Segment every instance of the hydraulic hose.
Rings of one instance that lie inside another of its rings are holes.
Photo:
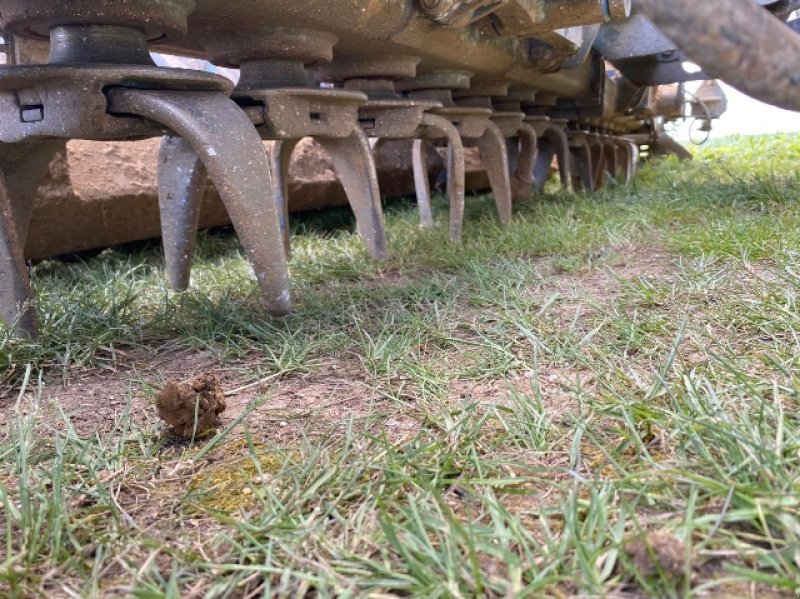
[[[800,58],[800,36],[783,22],[752,0],[638,0],[640,6],[657,27],[678,46],[712,78],[719,78],[748,95],[763,102],[789,110],[800,111],[800,72],[796,69]]]

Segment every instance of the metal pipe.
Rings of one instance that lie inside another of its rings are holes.
[[[711,77],[722,79],[753,98],[784,109],[800,111],[800,80],[796,68],[800,55],[800,36],[772,14],[751,0],[638,0],[641,7],[649,18]]]

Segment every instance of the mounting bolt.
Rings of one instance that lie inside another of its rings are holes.
[[[44,109],[43,105],[32,105],[28,106],[22,106],[20,110],[20,118],[23,123],[30,123],[39,122],[44,120]]]
[[[446,17],[454,8],[455,0],[419,0],[421,10],[430,18],[438,21]]]

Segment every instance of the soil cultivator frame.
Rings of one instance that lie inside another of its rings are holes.
[[[463,226],[466,147],[477,147],[490,179],[501,224],[511,222],[513,202],[528,201],[544,185],[555,159],[563,189],[595,191],[611,180],[629,183],[642,156],[686,153],[664,134],[664,122],[685,116],[684,82],[722,77],[753,96],[790,109],[800,109],[800,96],[793,71],[800,48],[795,29],[785,23],[798,2],[739,0],[561,0],[89,0],[0,0],[0,318],[22,335],[36,335],[37,325],[23,249],[29,228],[36,189],[51,160],[70,139],[116,141],[160,137],[159,196],[168,278],[176,290],[188,287],[203,185],[209,177],[219,192],[252,266],[270,312],[281,316],[293,308],[288,273],[288,164],[300,138],[314,137],[332,157],[370,256],[379,261],[388,255],[375,158],[385,140],[411,140],[422,226],[433,226],[426,158],[433,145],[445,147],[451,242],[459,243]],[[239,85],[207,72],[155,66],[150,51],[202,58],[218,66],[240,69]],[[724,111],[725,101],[717,85],[707,84],[699,115],[707,126]],[[262,140],[275,141],[268,156]],[[703,68],[685,69],[690,60]]]

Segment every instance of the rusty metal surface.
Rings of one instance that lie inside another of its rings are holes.
[[[359,109],[359,121],[366,134],[373,138],[390,139],[414,139],[426,113],[441,106],[436,102],[405,100],[371,100]]]
[[[516,202],[529,199],[533,193],[536,159],[538,148],[538,139],[535,129],[528,124],[523,123],[518,127],[516,139],[511,139],[512,145],[517,150],[513,163],[509,155],[509,165],[512,173],[511,182],[512,200]]]
[[[567,136],[565,130],[566,123],[558,121],[552,121],[548,116],[528,116],[523,122],[532,127],[537,137],[537,151],[533,171],[534,186],[533,191],[541,191],[549,177],[553,158],[557,160],[559,175],[562,189],[568,190],[571,182],[571,160]]]
[[[7,326],[14,329],[18,334],[35,335],[37,330],[37,324],[35,312],[30,304],[32,299],[29,276],[22,249],[24,246],[15,227],[17,220],[11,205],[11,197],[6,186],[4,173],[0,172],[0,279],[3,283],[0,287],[0,316]]]
[[[365,54],[382,55],[410,54],[423,58],[424,70],[442,68],[466,68],[482,75],[504,74],[511,81],[529,85],[537,82],[543,89],[560,91],[568,95],[580,95],[589,83],[590,73],[582,67],[566,76],[558,73],[545,77],[530,68],[527,44],[505,36],[498,36],[481,24],[465,28],[443,27],[416,11],[413,0],[372,2],[367,6],[360,2],[341,0],[321,4],[312,0],[231,2],[216,0],[198,0],[196,9],[189,18],[189,35],[183,42],[168,45],[169,50],[207,57],[209,53],[203,44],[208,40],[234,38],[246,31],[258,31],[266,28],[302,26],[330,33],[340,38],[335,48],[338,57],[357,57]]]
[[[423,13],[435,21],[449,26],[464,27],[480,20],[491,14],[495,14],[499,8],[509,3],[508,0],[419,0],[419,5]]]
[[[50,40],[50,32],[54,27],[62,25],[103,25],[133,27],[145,32],[148,41],[168,43],[184,37],[187,32],[187,17],[194,8],[196,0],[126,0],[122,3],[100,0],[68,0],[70,2],[46,0],[2,0],[2,17],[3,27],[11,33],[22,36],[32,35],[43,40]]]
[[[725,93],[717,80],[712,80],[703,82],[692,96],[691,101],[691,110],[692,116],[710,120],[721,118],[727,110],[728,106],[728,101]]]
[[[683,146],[667,135],[662,134],[655,140],[649,143],[649,154],[652,156],[669,156],[674,155],[680,160],[692,160],[692,154]]]
[[[420,7],[423,13],[436,22],[455,27],[463,27],[479,21],[490,15],[498,22],[504,33],[515,36],[528,36],[563,28],[600,23],[614,19],[624,19],[630,14],[631,0],[573,0],[567,3],[544,0],[420,0]]]
[[[638,0],[645,14],[674,42],[683,50],[713,78],[723,78],[731,85],[759,100],[789,110],[800,111],[800,87],[796,83],[796,70],[797,58],[800,53],[800,37],[780,20],[751,0],[706,0],[699,2],[692,0]]]
[[[461,238],[465,205],[465,158],[463,142],[458,128],[447,119],[433,114],[426,114],[421,124],[420,139],[415,141],[413,160],[415,180],[423,227],[432,226],[433,220],[430,205],[430,190],[424,151],[426,145],[423,139],[444,139],[447,143],[447,161],[446,165],[447,191],[450,207],[450,241],[459,242]]]
[[[413,140],[412,153],[412,165],[415,181],[416,200],[420,217],[420,227],[423,229],[431,229],[435,225],[432,208],[431,197],[430,175],[427,166],[429,161],[428,154],[430,150],[430,145],[424,140],[419,138]],[[452,155],[453,150],[448,146],[448,152]],[[453,165],[448,163],[448,173]],[[460,145],[460,137],[456,136]],[[445,121],[448,125],[452,127],[448,121]],[[453,162],[450,158],[447,162]]]
[[[286,89],[240,90],[234,93],[233,98],[243,104],[263,107],[263,122],[256,123],[263,139],[270,140],[299,139],[306,136],[311,137],[343,138],[349,136],[358,126],[359,108],[367,103],[367,97],[364,93],[338,90],[287,88]]]
[[[490,116],[490,121],[497,126],[502,136],[506,138],[516,137],[522,127],[525,116],[524,112],[500,111],[493,111]]]
[[[109,114],[106,110],[107,100],[104,90],[110,87],[129,87],[140,86],[147,89],[172,89],[184,91],[218,91],[224,94],[226,89],[230,89],[230,82],[214,75],[177,69],[163,69],[152,67],[129,67],[121,74],[119,68],[112,66],[84,67],[45,65],[13,67],[13,73],[3,73],[0,77],[0,113],[4,123],[0,130],[0,142],[13,143],[31,139],[53,137],[104,140],[164,135],[165,128],[155,123],[144,123],[136,117]]]
[[[669,39],[643,14],[637,12],[628,19],[605,24],[601,27],[595,42],[595,48],[608,60],[612,62],[629,59],[672,53],[678,50],[677,46]]]
[[[317,137],[317,141],[330,155],[333,160],[336,171],[345,190],[356,218],[357,227],[371,257],[377,260],[383,260],[388,257],[388,253],[384,219],[374,158],[368,139],[362,130],[356,126],[350,136],[343,138]]]
[[[572,164],[571,162],[572,182],[573,188],[576,192],[585,191],[590,193],[595,191],[595,182],[596,182],[592,148],[587,135],[586,131],[569,131],[567,135],[569,142]]]
[[[388,254],[374,155],[383,140],[414,139],[412,155],[423,227],[432,225],[426,155],[432,143],[447,147],[446,172],[450,211],[450,239],[459,241],[463,225],[466,147],[476,147],[488,173],[501,224],[510,223],[513,203],[543,188],[555,157],[563,189],[594,191],[611,181],[630,182],[639,156],[637,144],[649,145],[649,156],[688,153],[663,134],[663,121],[683,117],[687,100],[682,86],[647,87],[654,83],[707,77],[685,72],[683,52],[775,104],[800,107],[791,67],[800,47],[792,29],[750,0],[691,2],[687,0],[638,0],[645,12],[630,18],[631,0],[328,0],[73,0],[0,0],[0,26],[20,36],[52,42],[46,65],[0,66],[0,147],[3,269],[16,283],[0,299],[5,320],[18,315],[30,292],[18,258],[30,218],[30,189],[40,177],[41,161],[9,158],[22,149],[38,148],[43,155],[68,139],[122,140],[166,136],[161,149],[159,187],[168,276],[173,287],[184,290],[189,284],[202,187],[208,174],[218,187],[273,313],[284,314],[291,306],[286,260],[289,250],[287,176],[293,148],[301,138],[312,135],[331,156],[370,255],[381,260]],[[155,67],[149,53],[154,45],[240,69],[240,82],[233,91],[227,79],[198,71]],[[706,128],[725,111],[724,99],[710,83],[696,95],[692,110]],[[759,3],[786,20],[795,0],[764,0]],[[757,54],[730,31],[752,31],[761,28]],[[261,140],[278,141],[267,158]],[[21,59],[5,36],[6,56]],[[21,327],[32,332],[36,324],[29,319]],[[31,52],[22,63],[42,60]]]
[[[495,13],[503,25],[504,31],[511,35],[522,36],[529,36],[558,29],[602,23],[612,20],[624,19],[629,16],[631,8],[631,0],[573,0],[569,2],[553,2],[545,0],[508,0]]]
[[[3,236],[0,259],[11,278],[0,297],[0,309],[6,322],[13,323],[31,294],[26,275],[19,267],[31,214],[32,195],[45,168],[48,148],[63,148],[64,141],[74,138],[103,140],[153,137],[169,132],[180,135],[198,156],[221,192],[253,266],[271,312],[284,315],[291,307],[287,268],[275,209],[271,203],[258,200],[260,194],[271,194],[270,170],[260,139],[246,115],[229,99],[230,83],[224,78],[203,73],[155,67],[147,51],[146,28],[120,26],[102,11],[107,10],[124,19],[143,19],[146,24],[157,23],[166,33],[170,19],[148,20],[141,13],[150,5],[136,1],[115,13],[114,3],[72,4],[78,24],[58,25],[71,8],[57,3],[39,3],[34,6],[42,11],[24,11],[14,1],[3,5],[4,26],[27,27],[27,14],[39,14],[42,23],[55,14],[56,26],[51,31],[51,50],[49,64],[0,68],[0,140],[2,147]],[[34,317],[26,311],[16,326],[34,335]],[[109,22],[84,23],[84,13]],[[161,6],[162,11],[175,6],[169,1]],[[32,151],[30,142],[38,143]]]
[[[380,57],[345,61],[326,71],[328,78],[340,80],[347,89],[357,89],[368,94],[369,101],[359,108],[359,122],[365,133],[375,139],[374,154],[378,154],[383,140],[414,140],[411,155],[422,228],[433,227],[427,164],[427,144],[424,140],[444,140],[447,144],[447,192],[450,202],[450,240],[460,242],[463,225],[465,190],[465,164],[463,144],[458,130],[450,121],[435,114],[443,108],[443,103],[434,100],[418,99],[400,93],[396,86],[396,81],[405,81],[407,90],[424,89],[433,85],[457,85],[463,87],[469,84],[469,73],[447,73],[415,79],[419,58],[398,56],[388,60]],[[442,99],[451,105],[452,99],[443,95]],[[439,93],[446,94],[450,90],[439,90]]]
[[[512,218],[512,196],[509,164],[505,137],[497,125],[490,121],[483,134],[477,142],[481,157],[488,173],[499,219],[502,226],[508,226]]]
[[[508,152],[503,134],[492,120],[493,111],[490,95],[494,93],[505,94],[509,87],[504,84],[483,84],[471,85],[471,73],[462,71],[436,71],[397,86],[407,90],[411,98],[433,100],[440,103],[442,107],[433,109],[431,113],[448,121],[454,127],[465,144],[477,146],[488,175],[502,226],[506,226],[511,222],[512,198]],[[520,125],[524,114],[519,113]]]
[[[358,230],[372,258],[382,261],[388,257],[387,245],[380,193],[374,159],[369,143],[360,125],[359,111],[368,101],[368,96],[362,92],[337,89],[316,89],[311,87],[307,64],[313,64],[317,57],[309,55],[308,60],[297,59],[295,47],[275,51],[277,55],[265,54],[244,63],[242,77],[233,94],[233,98],[249,109],[262,139],[289,142],[274,149],[272,162],[277,166],[276,202],[280,202],[278,210],[283,216],[283,239],[288,248],[287,226],[288,212],[286,185],[291,150],[303,137],[313,137],[331,156],[356,218]],[[283,39],[320,40],[323,45],[329,41],[326,35],[304,30],[296,32],[281,32]],[[308,82],[306,87],[280,87],[286,83],[298,85]],[[271,45],[266,43],[259,47],[264,48]]]
[[[274,200],[279,216],[283,242],[287,257],[291,257],[291,249],[289,223],[289,172],[292,155],[299,142],[296,138],[276,141],[270,151],[270,160],[273,176],[275,177]]]
[[[38,184],[53,156],[64,147],[64,142],[56,140],[20,144],[0,144],[0,282],[0,319],[21,334],[35,335],[37,331],[37,322],[31,295],[30,283],[24,256],[24,249],[28,233],[36,191]]]
[[[245,251],[253,267],[270,312],[277,315],[287,314],[292,306],[285,253],[283,247],[278,217],[272,201],[272,183],[268,161],[260,138],[247,117],[225,96],[212,92],[188,96],[176,91],[149,91],[118,89],[109,91],[110,110],[140,115],[165,124],[182,139],[184,154],[191,148],[202,163],[218,189]],[[166,169],[171,166],[168,162],[161,165]]]
[[[374,160],[369,143],[359,124],[359,110],[368,100],[366,94],[355,91],[313,88],[310,66],[330,60],[335,37],[324,32],[300,28],[271,28],[262,29],[249,28],[237,36],[220,36],[210,45],[216,58],[225,64],[241,66],[241,78],[232,95],[247,113],[261,139],[283,142],[273,147],[271,161],[277,180],[268,205],[275,208],[280,241],[285,254],[289,254],[288,215],[288,166],[294,146],[304,137],[312,137],[329,152],[356,217],[358,229],[373,259],[384,260],[388,255],[380,194]],[[194,211],[198,209],[200,198],[192,197]]]
[[[207,171],[191,146],[176,137],[165,136],[160,147],[158,162],[165,167],[158,169],[159,204],[162,236],[165,255],[166,275],[172,289],[176,291],[185,291],[190,285],[191,268],[200,216],[203,189],[207,178]]]

